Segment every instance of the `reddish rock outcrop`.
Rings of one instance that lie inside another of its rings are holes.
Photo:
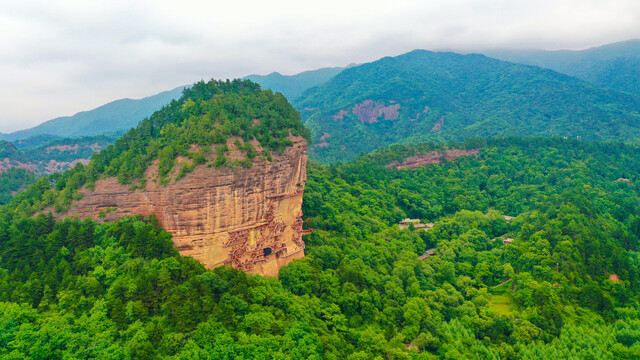
[[[441,129],[444,124],[445,116],[443,115],[433,126],[431,130],[432,131],[436,131]]]
[[[90,159],[78,159],[70,162],[59,162],[55,160],[51,160],[45,165],[44,172],[47,174],[51,174],[57,172],[61,172],[74,167],[79,163],[86,165],[90,162]]]
[[[375,102],[371,100],[366,100],[353,106],[352,112],[359,118],[362,123],[374,123],[378,121],[378,118],[384,115],[384,120],[396,120],[399,115],[400,104],[394,104],[387,106],[380,102]]]
[[[320,143],[313,145],[316,147],[320,148],[324,148],[329,147],[330,144],[329,143],[327,140],[331,137],[329,133],[325,132],[324,133],[320,138]]]
[[[364,101],[353,106],[347,109],[343,109],[331,116],[334,121],[343,121],[345,116],[351,112],[358,117],[359,120],[364,124],[370,124],[378,122],[378,119],[383,116],[385,120],[397,120],[399,116],[399,110],[402,105],[391,102],[392,104],[385,106],[384,103],[371,100],[364,100]]]
[[[75,152],[77,153],[79,149],[84,148],[90,148],[95,152],[100,150],[104,147],[97,143],[92,143],[94,144],[89,144],[80,146],[77,144],[72,145],[74,146],[68,145],[58,145],[50,146],[46,148],[46,152],[49,153],[55,150],[59,152]]]
[[[3,158],[5,159],[0,159],[0,174],[12,168],[16,167],[25,169],[33,171],[37,171],[37,165],[30,163],[22,163],[17,161],[13,161],[8,158]]]
[[[306,181],[307,141],[300,137],[290,137],[294,144],[281,155],[273,155],[273,161],[256,160],[251,168],[218,168],[201,165],[181,179],[164,186],[149,180],[145,189],[130,190],[128,186],[119,184],[115,178],[99,180],[95,185],[95,190],[82,189],[83,198],[75,202],[67,214],[56,214],[57,218],[76,216],[83,218],[93,218],[99,221],[114,221],[126,215],[139,214],[145,216],[155,213],[162,226],[173,235],[174,244],[182,255],[195,257],[209,268],[225,265],[268,276],[277,276],[279,268],[294,259],[304,257],[304,243],[302,239],[302,195]],[[147,178],[152,179],[157,167],[152,165],[147,171]]]
[[[337,113],[332,116],[333,120],[337,121],[341,121],[343,120],[345,115],[348,115],[349,112],[346,110],[342,109]]]
[[[62,152],[67,151],[77,151],[78,149],[78,144],[76,144],[72,146],[70,145],[61,145],[51,146],[46,148],[46,152],[49,153],[54,150],[57,150]]]
[[[396,167],[398,169],[410,168],[412,169],[420,166],[440,163],[444,160],[451,161],[463,156],[477,155],[479,153],[479,149],[463,150],[465,149],[449,149],[443,152],[439,151],[433,151],[423,155],[414,156],[404,159],[402,163],[394,161],[385,166],[388,168]]]

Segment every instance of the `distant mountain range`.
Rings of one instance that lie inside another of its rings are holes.
[[[315,70],[307,71],[294,75],[285,75],[275,72],[265,76],[257,75],[250,75],[243,78],[256,82],[266,89],[270,89],[276,92],[281,92],[285,97],[291,101],[299,96],[306,90],[326,82],[346,68],[347,67],[334,67],[332,68],[323,68]]]
[[[49,136],[39,136],[30,138],[25,141],[21,140],[14,143],[6,141],[0,141],[0,174],[12,168],[22,168],[30,170],[39,175],[45,174],[49,174],[66,170],[80,163],[87,164],[93,153],[103,149],[115,142],[116,138],[102,135],[77,138],[72,139],[68,138],[55,139],[43,142],[41,140],[47,139]]]
[[[378,147],[399,141],[440,140],[465,138],[470,136],[535,135],[580,136],[584,139],[611,139],[632,140],[637,137],[638,98],[628,94],[640,95],[640,40],[631,40],[580,51],[508,50],[484,51],[485,55],[505,61],[493,60],[483,56],[416,51],[394,58],[384,58],[372,63],[307,71],[294,75],[271,74],[245,76],[263,87],[284,94],[302,114],[304,123],[312,130],[315,143],[309,154],[324,161],[347,160],[362,151],[368,152]],[[34,128],[0,135],[1,140],[13,141],[17,147],[35,147],[63,137],[74,138],[104,134],[117,137],[157,110],[182,94],[182,87],[138,100],[126,99],[117,100],[92,110],[50,120]],[[504,61],[537,67],[510,64]]]
[[[458,140],[472,137],[517,136],[531,136],[535,135],[577,137],[587,140],[640,140],[640,98],[630,94],[603,89],[578,79],[546,69],[501,61],[477,54],[465,55],[417,50],[397,57],[387,57],[374,62],[346,69],[321,86],[310,89],[294,100],[294,106],[301,111],[305,125],[311,130],[314,143],[309,152],[311,157],[323,162],[347,161],[361,152],[369,152],[379,147],[399,142],[418,142],[428,140]]]
[[[17,131],[9,134],[0,134],[0,140],[4,140],[14,142],[19,140],[18,147],[40,145],[59,138],[73,138],[97,135],[119,136],[135,126],[142,120],[173,100],[181,97],[182,91],[186,86],[180,87],[151,96],[140,99],[122,99],[111,102],[92,110],[80,112],[74,115],[56,118],[29,129]],[[258,83],[264,88],[283,93],[290,100],[301,94],[304,90],[324,83],[347,67],[335,67],[307,71],[294,75],[282,75],[278,73],[273,73],[265,76],[257,75],[249,75],[244,78]]]
[[[33,128],[0,135],[0,140],[15,141],[41,135],[51,135],[59,137],[78,137],[104,134],[111,135],[117,133],[123,133],[134,127],[142,120],[173,100],[180,97],[185,86],[180,87],[151,96],[140,99],[122,99],[111,102],[92,110],[80,112],[72,116],[59,117],[45,122]]]
[[[518,63],[543,67],[581,79],[602,87],[629,92],[640,96],[640,40],[630,40],[578,51],[560,50],[556,51],[534,50],[502,50],[484,51],[483,54],[498,59]]]
[[[578,51],[566,50],[549,51],[545,50],[488,50],[478,52],[490,57],[516,63],[546,68],[587,81],[599,86],[616,90],[629,92],[640,95],[640,40],[629,40]],[[299,74],[287,76],[276,72],[265,76],[257,75],[250,75],[244,78],[260,83],[262,87],[281,92],[292,102],[306,90],[324,83],[345,69],[358,65],[352,64],[346,67],[325,68],[303,72]]]

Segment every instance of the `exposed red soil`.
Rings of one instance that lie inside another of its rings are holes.
[[[329,144],[326,140],[330,138],[331,136],[329,133],[325,132],[320,138],[320,143],[313,145],[320,148],[325,148],[329,146]]]
[[[340,110],[340,111],[332,116],[333,118],[333,120],[337,121],[339,120],[341,121],[345,118],[343,117],[349,113],[347,110]]]
[[[77,151],[78,149],[78,144],[73,145],[75,146],[65,145],[61,145],[51,146],[46,148],[46,152],[49,153],[53,150],[64,151]]]
[[[411,168],[411,169],[419,167],[419,166],[442,163],[442,160],[451,161],[463,156],[477,155],[479,153],[479,149],[463,150],[465,149],[449,149],[443,152],[439,151],[433,151],[424,155],[413,156],[406,158],[403,162],[393,161],[385,167],[390,168],[395,167],[399,169]]]
[[[12,168],[16,167],[25,169],[33,171],[37,171],[37,165],[30,163],[10,162],[12,161],[8,158],[4,158],[0,163],[0,173],[2,173]]]
[[[400,104],[394,104],[387,106],[380,102],[375,102],[371,100],[366,100],[353,106],[352,112],[356,115],[363,124],[367,123],[371,124],[377,122],[380,117],[384,115],[384,120],[396,120],[399,115]]]
[[[389,100],[392,105],[385,106],[383,102],[374,101],[369,99],[355,105],[347,109],[342,109],[332,116],[333,120],[338,121],[344,120],[344,116],[348,115],[351,112],[358,117],[358,118],[363,124],[367,123],[371,124],[377,122],[380,117],[382,117],[386,120],[396,120],[399,116],[399,110],[401,105]]]
[[[49,174],[66,170],[75,167],[78,163],[82,163],[83,165],[87,165],[90,161],[90,159],[78,159],[71,162],[59,162],[54,160],[50,160],[47,164],[45,168],[45,172]]]
[[[432,131],[436,131],[441,129],[444,124],[445,116],[443,115],[433,126],[431,130]]]

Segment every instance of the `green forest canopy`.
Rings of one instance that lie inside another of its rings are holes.
[[[308,256],[283,267],[278,278],[265,278],[222,267],[210,271],[191,258],[178,256],[168,233],[158,228],[156,219],[129,218],[99,225],[91,220],[54,221],[51,216],[24,217],[5,207],[0,220],[0,358],[227,359],[274,358],[311,359],[560,359],[637,359],[640,355],[639,268],[640,200],[637,185],[640,168],[640,149],[615,143],[590,143],[548,138],[475,141],[450,146],[481,149],[478,155],[414,169],[398,170],[384,166],[391,161],[441,148],[432,144],[390,147],[340,166],[311,165],[303,204],[308,226],[318,229],[306,238]],[[407,216],[436,223],[432,230],[400,230],[396,223]],[[435,255],[423,261],[416,258],[428,248],[435,248]],[[512,245],[502,245],[503,237],[514,238]],[[508,222],[503,215],[515,217]]]
[[[417,50],[395,57],[386,57],[373,62],[345,69],[326,83],[308,90],[292,102],[301,112],[304,123],[311,131],[315,145],[309,148],[309,156],[325,164],[349,160],[362,153],[403,141],[410,142],[465,140],[472,137],[545,136],[580,137],[585,140],[614,140],[638,142],[640,138],[640,97],[630,94],[607,90],[569,76],[545,69],[506,62],[475,54],[464,55],[452,53]]]

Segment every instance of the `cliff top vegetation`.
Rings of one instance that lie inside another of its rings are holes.
[[[208,82],[201,81],[185,89],[182,97],[172,102],[139,123],[137,127],[126,133],[113,144],[93,156],[91,162],[86,166],[79,164],[69,171],[43,178],[27,191],[16,198],[12,207],[20,214],[29,215],[50,206],[57,211],[63,211],[76,199],[80,197],[79,189],[83,186],[91,187],[99,178],[116,177],[121,184],[131,184],[132,188],[144,188],[148,180],[144,173],[157,160],[158,172],[152,180],[165,184],[184,175],[200,164],[219,167],[250,167],[258,157],[270,161],[272,153],[281,153],[292,144],[289,135],[310,138],[309,132],[302,125],[298,112],[290,105],[282,94],[260,89],[259,85],[247,80],[218,81],[212,80]],[[245,160],[232,160],[227,157],[231,138],[236,148],[245,152]],[[188,160],[178,164],[178,157]]]

